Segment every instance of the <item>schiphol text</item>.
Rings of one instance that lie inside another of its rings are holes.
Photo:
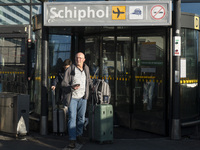
[[[68,7],[64,7],[64,9],[60,9],[58,10],[57,8],[53,7],[50,8],[50,18],[53,19],[57,18],[64,19],[62,18],[67,19],[78,19],[76,20],[81,21],[83,19],[88,18],[92,19],[93,17],[93,19],[98,18],[108,18],[109,16],[109,7],[107,6],[103,8],[105,9],[96,9],[98,10],[93,9],[89,6],[85,9],[77,9],[77,7],[73,7],[73,9],[69,9]]]

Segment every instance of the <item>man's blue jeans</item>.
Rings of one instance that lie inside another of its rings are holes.
[[[87,104],[87,100],[80,98],[82,99],[74,99],[72,98],[69,106],[68,113],[68,126],[69,140],[76,140],[77,135],[78,136],[81,136],[83,133],[83,128],[85,120],[85,116]]]

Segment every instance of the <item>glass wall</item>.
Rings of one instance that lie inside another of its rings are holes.
[[[33,16],[33,15],[41,13],[41,5],[36,5],[41,3],[38,2],[40,1],[32,1],[32,4],[30,0],[25,0],[27,1],[21,0],[17,0],[13,1],[7,0],[1,0],[0,3],[0,25],[14,25],[29,24],[32,19],[33,18],[29,18]],[[30,15],[31,13],[31,16]]]
[[[65,28],[51,28],[50,30],[49,28],[48,43],[48,53],[49,51],[48,57],[46,60],[48,64],[48,99],[49,115],[50,117],[52,113],[52,95],[51,86],[52,82],[55,78],[59,72],[63,71],[63,61],[66,59],[71,59],[71,33],[70,35],[71,30],[69,27],[66,31]],[[35,64],[32,70],[32,75],[31,88],[32,86],[31,93],[31,101],[33,105],[34,103],[34,108],[33,108],[35,113],[40,114],[41,104],[41,86],[42,60],[42,49],[41,45],[42,41],[42,30],[39,30],[35,31],[35,43],[36,57]],[[59,96],[60,84],[58,83],[56,87],[56,101],[60,100],[59,99]],[[51,121],[51,117],[49,118]]]
[[[147,32],[141,31],[142,32],[132,31],[138,34],[136,38],[136,43],[135,47],[133,51],[132,61],[133,81],[132,79],[133,87],[132,91],[133,97],[133,112],[131,126],[135,129],[139,129],[147,131],[164,135],[166,134],[166,111],[168,94],[166,96],[167,88],[166,84],[167,82],[166,69],[166,48],[167,28],[151,28],[153,29],[145,30]]]
[[[89,66],[90,70],[90,75],[91,75],[93,79],[95,79],[99,78],[99,50],[100,49],[99,44],[99,37],[97,36],[92,36],[90,37],[85,37],[85,56],[86,60],[85,63]]]
[[[35,33],[37,41],[36,39],[35,44],[35,49],[37,50],[36,54],[36,58],[34,67],[32,69],[31,74],[30,78],[31,76],[30,82],[31,80],[31,88],[30,99],[32,106],[31,104],[31,109],[34,109],[34,112],[38,114],[40,114],[41,110],[41,76],[42,70],[41,72],[42,56],[42,50],[41,46],[42,38],[41,39],[42,32],[43,31],[39,30],[36,32]]]
[[[181,65],[186,68],[186,77],[182,78],[181,79],[180,89],[181,103],[181,116],[183,120],[187,121],[187,119],[193,119],[198,116],[198,100],[197,96],[198,78],[198,70],[197,66],[198,60],[197,56],[198,56],[198,31],[190,29],[182,29],[181,32],[182,43],[181,48],[182,46],[181,57]],[[186,67],[184,63],[184,61],[186,63]]]
[[[86,27],[86,32],[84,35],[85,42],[86,64],[88,64],[90,68],[92,78],[95,79],[98,77],[103,78],[109,85],[111,89],[111,104],[113,104],[115,115],[115,122],[122,126],[130,127],[138,129],[142,129],[148,131],[156,132],[161,134],[165,133],[165,111],[166,103],[165,92],[165,88],[166,59],[165,55],[166,51],[166,38],[165,29],[158,30],[151,28],[147,34],[142,30],[137,31],[137,29],[130,27]],[[89,31],[94,31],[93,36],[87,36]],[[151,124],[160,125],[160,128],[152,127]],[[148,36],[138,36],[143,34]],[[134,122],[132,127],[130,122]],[[149,123],[145,123],[147,120]]]
[[[86,64],[90,67],[90,71],[91,77],[94,80],[99,78],[103,79],[110,85],[111,91],[111,103],[114,104],[115,90],[115,67],[116,67],[115,63],[116,58],[115,41],[114,31],[114,27],[86,27],[85,30],[85,37],[84,35],[85,43],[85,44]],[[89,35],[91,31],[96,32],[93,36],[87,36],[88,33]],[[103,33],[104,34],[99,34],[99,33]]]
[[[71,36],[69,35],[62,35],[50,34],[49,37],[49,86],[51,86],[53,81],[54,81],[56,76],[60,73],[60,74],[63,73],[64,75],[63,64],[64,60],[67,59],[71,59]],[[62,83],[57,83],[55,91],[56,102],[59,102],[61,105],[60,96],[60,84]],[[52,104],[52,99],[53,98],[49,98],[49,102],[51,106]],[[52,95],[50,91],[49,96],[49,97],[53,96]],[[50,90],[50,87],[49,88]]]
[[[36,112],[40,114],[41,109],[40,105],[41,95],[41,63],[41,46],[39,42],[41,41],[41,32],[38,36],[38,41],[35,41],[35,35],[31,30],[31,33],[28,32],[28,25],[32,23],[32,17],[33,15],[41,13],[41,3],[37,0],[0,0],[0,52],[1,56],[0,60],[1,64],[0,66],[1,78],[1,83],[0,92],[8,92],[23,93],[30,94],[30,99],[34,106]],[[32,40],[31,47],[28,48],[27,41],[29,34]],[[31,110],[33,107],[31,104]],[[36,49],[37,51],[37,57],[36,54]]]
[[[116,62],[117,68],[116,72],[117,76],[117,96],[115,102],[116,100],[116,107],[118,111],[129,112],[130,110],[130,97],[131,99],[130,92],[130,88],[131,70],[131,36],[130,32],[128,35],[121,35],[118,33],[119,34],[117,37],[117,47],[116,45],[117,51],[117,58]]]
[[[100,75],[109,85],[110,87],[112,96],[111,97],[111,102],[114,106],[115,100],[114,102],[115,97],[116,79],[115,81],[116,76],[115,72],[116,66],[116,55],[117,51],[115,45],[116,38],[115,37],[112,32],[115,30],[113,30],[112,27],[107,35],[104,35],[100,38],[102,38],[101,48],[102,56],[100,63],[101,65],[102,71]],[[103,28],[101,29],[103,30],[107,30],[109,29]]]
[[[12,38],[0,37],[0,78],[1,82],[0,87],[0,92],[9,92],[22,93],[26,93],[26,83],[25,79],[26,75],[25,76],[26,66],[26,57],[23,55],[26,53],[25,44],[25,38]]]
[[[137,69],[135,70],[136,80],[135,85],[135,89],[138,90],[134,93],[138,96],[136,96],[136,102],[135,102],[137,106],[135,111],[137,112],[144,111],[149,111],[156,110],[163,111],[164,101],[164,92],[163,85],[165,68],[164,66],[165,56],[164,58],[165,46],[165,36],[148,36],[146,37],[138,37],[137,48],[136,61],[137,59]]]
[[[50,73],[54,74],[55,75],[61,69],[63,64],[62,64],[65,59],[70,59],[71,53],[71,36],[65,35],[60,35],[50,34],[49,37],[49,57]]]

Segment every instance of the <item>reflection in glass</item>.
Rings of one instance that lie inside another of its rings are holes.
[[[30,3],[30,0],[17,0],[13,1],[9,0],[0,0],[0,3],[4,3],[2,4],[9,3]]]
[[[186,60],[186,78],[184,78],[180,81],[182,81],[182,84],[180,84],[181,107],[181,112],[182,120],[183,118],[186,122],[187,119],[195,118],[198,114],[198,107],[197,88],[198,74],[197,70],[198,70],[197,62],[197,58],[198,36],[198,31],[189,29],[182,29],[181,36],[182,40],[181,51],[181,58],[187,59]]]
[[[51,34],[53,35],[49,35],[49,58],[50,72],[51,76],[52,74],[56,75],[59,69],[61,69],[63,64],[62,64],[65,59],[70,59],[71,53],[71,36],[65,35],[59,35]]]
[[[121,112],[125,112],[129,113],[130,109],[130,80],[131,70],[130,72],[131,67],[130,64],[131,66],[130,60],[131,62],[131,54],[130,56],[131,50],[131,38],[130,36],[126,36],[120,35],[122,36],[117,36],[117,64],[116,62],[117,68],[116,66],[117,70],[117,94],[116,107],[117,111]]]
[[[22,93],[26,93],[26,88],[25,71],[26,67],[25,66],[26,55],[25,54],[25,39],[21,38],[0,38],[0,79],[1,81],[0,92],[9,92]]]
[[[25,24],[29,24],[30,16],[30,5],[26,5],[29,4],[24,1],[15,1],[15,3],[21,3],[23,2],[25,4],[17,5],[13,6],[13,5],[4,6],[0,6],[0,12],[1,16],[0,25],[14,25],[18,24],[21,25]],[[32,16],[36,15],[41,13],[41,5],[34,5],[31,7],[32,11]],[[11,3],[11,1],[7,1],[7,3]],[[30,2],[30,0],[26,0],[29,2]],[[5,3],[5,1],[2,2]]]
[[[104,80],[109,84],[111,91],[112,95],[111,98],[111,102],[112,104],[114,103],[114,99],[115,83],[115,79],[114,81],[115,75],[115,57],[115,53],[116,55],[115,49],[114,42],[115,44],[114,37],[115,36],[105,36],[101,39],[103,39],[102,44],[102,58],[100,63],[102,64],[102,70],[101,75]]]
[[[92,37],[85,37],[85,56],[86,60],[85,63],[89,66],[90,70],[90,74],[94,79],[99,77],[99,50],[98,46],[99,44],[98,37],[94,37],[96,36]],[[87,31],[87,28],[86,29]]]
[[[164,105],[164,94],[163,90],[164,68],[163,66],[164,62],[164,38],[159,36],[153,36],[148,37],[138,37],[138,41],[137,48],[138,50],[136,54],[136,58],[137,68],[135,68],[135,81],[136,107],[135,106],[136,111],[145,111],[150,110],[148,111],[154,110],[159,111],[157,110],[162,110]]]
[[[30,7],[28,5],[25,5],[21,6],[0,6],[0,14],[2,14],[1,20],[0,24],[2,25],[13,24],[29,24],[29,19]]]
[[[36,56],[36,60],[35,65],[32,71],[31,89],[30,99],[31,103],[35,104],[34,105],[34,112],[37,112],[35,113],[40,114],[41,110],[40,107],[41,109],[41,77],[42,69],[41,71],[42,64],[41,66],[42,62],[42,53],[41,44],[42,42],[40,36],[42,32],[42,30],[39,30],[35,32],[35,36],[36,40],[35,39],[35,44],[37,51]]]

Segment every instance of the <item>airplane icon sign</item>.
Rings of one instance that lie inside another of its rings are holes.
[[[112,20],[125,20],[126,18],[126,6],[112,6]]]
[[[122,12],[118,9],[120,8],[117,8],[117,12],[116,13],[113,9],[113,14],[117,14],[117,18],[121,15],[119,14],[124,14],[126,12]]]

